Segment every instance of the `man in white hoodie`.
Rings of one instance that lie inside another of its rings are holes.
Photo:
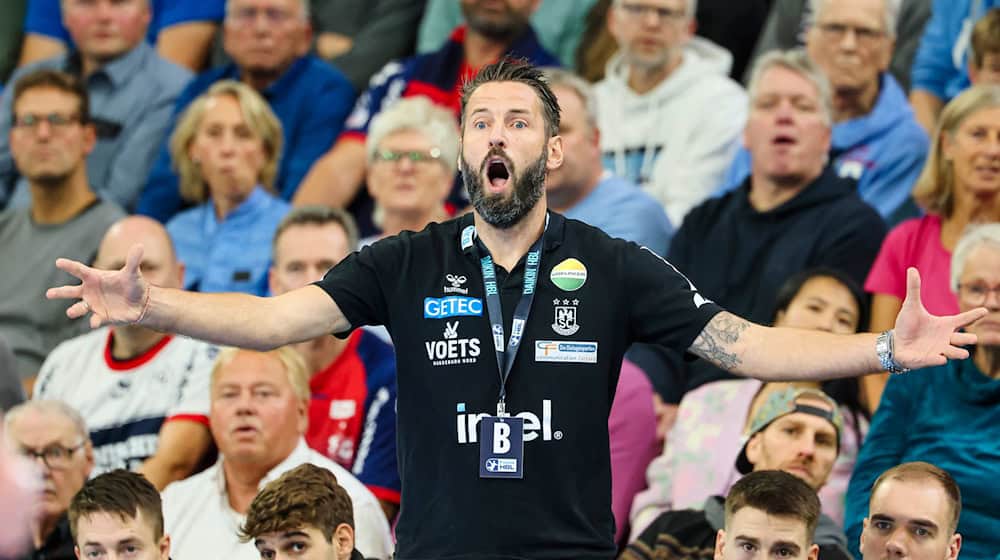
[[[597,84],[598,124],[602,132],[601,144],[606,167],[639,184],[663,204],[672,223],[679,226],[688,210],[709,196],[723,176],[737,149],[747,116],[746,94],[738,84],[727,77],[731,66],[731,57],[727,51],[705,39],[694,36],[696,0],[614,0],[608,15],[608,27],[621,49],[609,62],[605,79]]]

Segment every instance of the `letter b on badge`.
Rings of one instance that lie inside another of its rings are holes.
[[[524,419],[519,417],[504,417],[488,416],[481,419],[479,424],[480,432],[480,462],[479,469],[481,478],[512,478],[519,479],[523,478]]]
[[[507,454],[510,450],[510,428],[509,424],[497,422],[493,424],[493,454]]]

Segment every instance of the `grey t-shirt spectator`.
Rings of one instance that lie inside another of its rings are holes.
[[[100,199],[68,221],[58,225],[36,224],[27,209],[9,209],[0,213],[0,258],[3,268],[0,281],[0,337],[5,338],[16,356],[18,373],[23,378],[35,376],[47,354],[60,342],[77,334],[86,327],[85,319],[72,321],[65,316],[66,301],[45,299],[47,287],[79,283],[72,276],[57,269],[53,263],[59,256],[90,263],[107,229],[124,215],[118,206]]]
[[[84,80],[88,91],[91,115],[97,129],[98,142],[87,160],[88,181],[100,196],[129,210],[133,207],[145,182],[166,132],[176,99],[192,76],[190,72],[160,57],[151,46],[143,42],[126,54],[108,63]],[[10,150],[8,139],[12,115],[13,85],[21,76],[38,69],[60,69],[79,75],[81,71],[78,54],[62,55],[27,66],[15,72],[0,99],[0,207],[6,207],[25,208],[30,204],[30,193],[25,179],[19,175]]]

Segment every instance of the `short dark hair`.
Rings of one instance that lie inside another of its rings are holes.
[[[160,493],[143,475],[123,469],[118,469],[100,475],[86,482],[72,500],[68,510],[68,516],[71,532],[75,541],[79,538],[78,525],[80,519],[96,513],[107,513],[116,515],[123,520],[137,518],[140,512],[152,527],[154,540],[158,543],[164,533],[164,525]]]
[[[807,282],[815,278],[822,277],[830,278],[842,284],[851,294],[858,308],[858,321],[857,332],[864,331],[868,326],[868,297],[856,281],[840,269],[826,266],[822,266],[802,270],[793,274],[782,283],[775,297],[774,309],[772,315],[772,323],[779,312],[786,310]]]
[[[294,530],[309,526],[318,529],[330,543],[337,526],[344,523],[354,528],[353,506],[347,491],[337,483],[335,475],[325,468],[306,463],[286,472],[265,486],[250,504],[245,522],[239,531],[241,540],[248,541],[264,534]]]
[[[278,239],[288,229],[295,226],[311,225],[320,226],[335,224],[341,227],[344,231],[351,251],[356,250],[359,240],[358,227],[355,220],[350,213],[342,209],[319,205],[313,205],[294,208],[286,214],[284,218],[279,222],[272,239],[272,254],[275,253]]]
[[[1000,54],[1000,7],[995,7],[988,11],[974,25],[971,38],[971,53],[974,68],[982,68],[985,54]]]
[[[950,531],[955,532],[961,512],[961,495],[960,488],[951,475],[944,470],[932,464],[920,461],[903,463],[891,468],[882,473],[875,482],[872,487],[869,500],[869,510],[870,508],[870,501],[881,484],[887,480],[892,479],[902,481],[911,480],[931,480],[938,483],[944,491],[951,507]]]
[[[560,126],[560,110],[557,99],[551,90],[543,72],[523,58],[504,57],[498,61],[482,68],[474,77],[463,84],[461,94],[461,126],[464,131],[466,109],[470,96],[483,84],[491,82],[515,82],[527,85],[534,90],[541,106],[547,134],[550,137],[558,135]]]
[[[783,471],[774,470],[753,471],[740,479],[731,489],[725,501],[725,514],[726,528],[729,529],[732,517],[736,512],[746,507],[757,509],[774,516],[793,517],[803,522],[806,526],[806,534],[811,544],[819,520],[821,508],[819,499],[814,489],[797,477]]]
[[[31,89],[50,88],[75,96],[79,102],[78,116],[80,123],[88,123],[90,120],[88,92],[81,80],[69,73],[48,69],[41,69],[29,73],[18,79],[14,86],[13,101],[11,106],[12,120],[16,119],[14,108],[21,97]]]

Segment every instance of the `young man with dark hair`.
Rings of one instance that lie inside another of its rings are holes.
[[[362,556],[354,547],[354,525],[351,499],[345,489],[338,484],[335,475],[326,469],[307,463],[290,470],[266,485],[250,504],[246,519],[240,530],[241,539],[254,542],[262,560],[293,558],[300,560],[363,560]]]
[[[757,471],[746,476],[734,485],[725,501],[725,528],[719,530],[716,537],[714,560],[757,558],[805,559],[817,560],[820,548],[812,542],[820,514],[820,503],[815,491],[799,478],[782,471]]]
[[[926,462],[910,462],[901,464],[886,471],[877,479],[872,488],[868,512],[860,539],[861,552],[865,560],[876,560],[887,557],[899,557],[917,560],[957,560],[962,544],[962,535],[956,532],[961,510],[961,495],[958,484],[946,471]]]
[[[130,471],[119,469],[102,474],[86,482],[71,502],[68,513],[77,558],[100,558],[110,560],[168,560],[170,552],[170,538],[165,534],[160,494],[152,484],[141,475]]]
[[[344,337],[359,326],[385,324],[399,353],[398,435],[403,507],[397,527],[397,558],[498,557],[609,559],[615,554],[607,419],[625,349],[636,340],[688,351],[734,372],[769,379],[837,377],[862,374],[885,366],[898,371],[966,357],[976,335],[954,331],[984,316],[984,308],[949,317],[931,317],[919,302],[919,275],[911,272],[908,297],[893,332],[849,336],[760,326],[727,312],[703,297],[679,271],[647,249],[608,236],[596,228],[546,211],[544,176],[563,162],[556,100],[537,69],[507,59],[484,69],[463,94],[462,170],[475,211],[454,220],[384,239],[348,256],[319,282],[270,299],[240,294],[196,294],[149,285],[140,272],[141,247],[134,247],[122,271],[101,271],[64,258],[55,263],[83,283],[50,289],[46,296],[76,300],[66,313],[72,318],[91,314],[91,324],[135,323],[229,345],[253,348],[272,348],[333,333]]]

